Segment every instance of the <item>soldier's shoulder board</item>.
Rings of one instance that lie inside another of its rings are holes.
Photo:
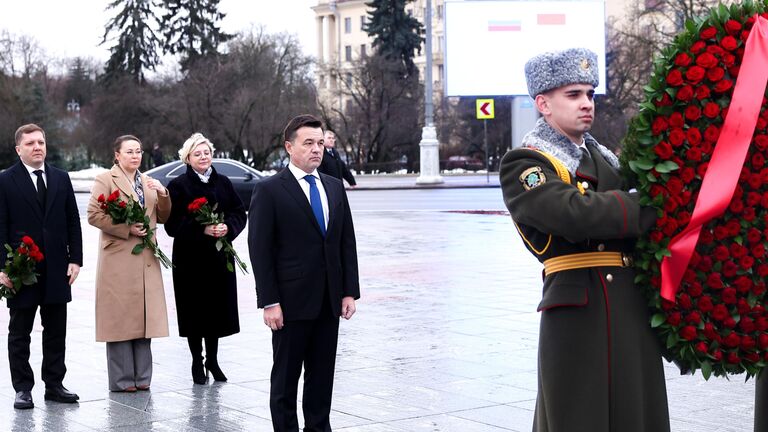
[[[526,190],[530,190],[543,184],[546,182],[546,177],[543,172],[541,166],[535,166],[527,169],[521,174],[519,178],[521,183]]]

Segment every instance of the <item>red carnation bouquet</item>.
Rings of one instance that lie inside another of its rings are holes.
[[[169,268],[173,267],[172,261],[163,253],[156,242],[153,238],[155,229],[150,228],[150,221],[144,210],[137,201],[126,202],[119,198],[120,194],[120,190],[116,190],[109,195],[106,199],[102,193],[97,199],[102,209],[111,217],[113,224],[120,224],[124,223],[130,225],[141,223],[147,234],[142,239],[141,243],[137,244],[132,250],[132,254],[137,255],[141,253],[145,248],[149,248],[165,268]]]
[[[22,286],[36,284],[38,275],[35,271],[35,266],[45,258],[31,237],[23,235],[20,246],[14,250],[10,245],[4,244],[7,251],[7,257],[4,270],[13,284],[13,288],[0,284],[0,299],[5,298],[12,298]]]
[[[188,205],[187,209],[195,218],[202,226],[222,224],[224,220],[223,216],[215,211],[218,204],[210,205],[205,197],[201,197],[194,200]],[[226,237],[217,238],[215,246],[218,251],[223,251],[226,257],[226,264],[227,268],[230,272],[234,272],[234,267],[229,257],[233,258],[238,267],[245,274],[247,274],[247,266],[240,258],[230,242]]]
[[[674,359],[693,371],[700,369],[705,378],[743,373],[753,377],[768,364],[768,322],[766,277],[768,273],[768,162],[768,100],[761,90],[766,82],[737,82],[741,72],[767,70],[767,66],[753,67],[758,62],[768,62],[747,46],[754,29],[766,28],[768,0],[714,7],[706,17],[687,22],[684,31],[657,57],[640,112],[632,121],[625,141],[622,159],[627,176],[637,186],[641,204],[657,207],[656,227],[637,242],[635,263],[639,268],[636,282],[647,291],[653,313],[651,324]],[[753,97],[755,102],[750,121],[742,106]],[[731,136],[737,130],[744,131],[741,148]],[[733,92],[740,88],[748,88],[747,92]],[[738,126],[725,126],[734,121]]]

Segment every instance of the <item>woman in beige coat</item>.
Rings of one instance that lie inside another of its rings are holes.
[[[147,233],[141,224],[113,224],[110,216],[99,206],[98,197],[103,194],[105,198],[118,189],[122,201],[133,200],[142,203],[149,218],[151,228],[155,228],[157,222],[164,223],[170,213],[171,203],[167,189],[157,181],[138,172],[142,157],[141,143],[135,136],[125,135],[117,138],[114,145],[115,163],[111,170],[96,176],[87,210],[88,222],[101,230],[97,268],[96,293],[96,340],[107,343],[109,386],[110,391],[132,391],[149,389],[152,371],[151,338],[168,336],[168,320],[160,264],[152,251],[146,248],[138,255],[130,253]]]

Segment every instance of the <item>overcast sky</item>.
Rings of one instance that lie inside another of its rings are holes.
[[[107,20],[115,14],[114,10],[104,11],[110,0],[29,0],[17,1],[5,0],[0,10],[0,29],[6,29],[17,35],[32,35],[50,55],[61,57],[91,57],[104,61],[108,58],[109,43],[99,46]],[[317,0],[221,0],[219,9],[227,15],[221,23],[225,31],[232,33],[249,28],[253,25],[264,25],[269,33],[287,32],[297,34],[306,54],[315,56],[316,47],[316,26],[313,11],[309,8],[317,4]]]

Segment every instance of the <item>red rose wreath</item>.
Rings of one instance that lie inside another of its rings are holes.
[[[744,373],[751,378],[768,363],[768,315],[766,311],[768,267],[768,105],[765,92],[768,75],[768,0],[712,8],[709,17],[686,23],[686,30],[657,58],[640,113],[631,122],[622,157],[625,172],[636,184],[643,204],[657,207],[659,216],[654,229],[638,241],[636,265],[641,267],[636,281],[647,290],[654,313],[651,323],[675,360],[693,371],[700,369],[705,377]]]

